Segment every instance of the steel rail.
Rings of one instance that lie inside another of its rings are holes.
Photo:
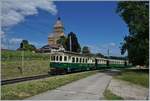
[[[44,75],[40,75],[27,77],[18,78],[5,80],[1,80],[1,85],[4,85],[16,83],[26,81],[39,79],[44,78],[50,77],[52,75],[45,74]]]

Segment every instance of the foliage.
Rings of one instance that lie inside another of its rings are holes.
[[[58,87],[66,84],[83,78],[94,74],[98,72],[96,71],[91,71],[87,72],[75,73],[71,74],[58,76],[46,78],[47,79],[33,80],[31,81],[18,83],[10,85],[5,85],[1,87],[1,96],[2,100],[15,100],[24,99],[43,92],[54,89]]]
[[[121,75],[115,77],[115,78],[123,80],[128,81],[132,83],[140,85],[148,88],[149,86],[149,73],[143,72],[141,70],[139,71],[123,71],[121,74]]]
[[[128,57],[123,57],[115,56],[110,56],[106,58],[113,59],[126,60],[127,58]]]
[[[20,47],[16,50],[20,50],[31,51],[35,51],[36,49],[36,47],[34,45],[30,44],[29,44],[27,40],[22,40],[21,44],[20,42]]]
[[[72,52],[76,52],[80,53],[81,49],[80,45],[77,38],[75,33],[71,32],[68,34],[68,36],[66,42],[66,50],[69,51],[70,51],[70,43],[71,45],[71,50]]]
[[[82,54],[90,54],[91,53],[89,47],[88,46],[84,46],[82,49]]]
[[[67,45],[66,47],[66,42],[67,38],[65,36],[61,36],[60,39],[57,40],[57,44],[58,44],[62,45],[66,50]]]
[[[124,41],[123,41],[121,49],[121,53],[124,54],[127,50],[128,54],[128,57],[130,62],[134,65],[147,65],[148,67],[149,61],[149,27],[149,2],[147,1],[137,1],[133,2],[127,1],[129,2],[120,2],[118,3],[117,12],[123,19],[127,24],[129,29],[129,35],[124,37]]]
[[[99,57],[100,57],[104,58],[105,56],[101,53],[96,53],[95,55]]]
[[[110,100],[123,100],[123,98],[119,96],[114,94],[109,90],[105,90],[104,93],[104,95],[105,99]]]

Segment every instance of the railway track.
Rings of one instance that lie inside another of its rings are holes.
[[[18,78],[5,80],[1,80],[1,85],[4,85],[16,83],[20,82],[33,80],[45,78],[54,76],[58,76],[60,75],[56,75],[44,74],[45,75],[40,75],[27,77]],[[78,73],[78,72],[77,71],[77,73]],[[66,75],[67,75],[67,74],[66,73]]]
[[[34,76],[29,77],[25,77],[12,79],[4,80],[1,81],[1,85],[4,85],[16,83],[26,81],[39,79],[43,78],[50,77],[50,75],[46,74],[42,75]]]

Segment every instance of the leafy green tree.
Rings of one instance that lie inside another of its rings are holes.
[[[36,47],[34,45],[30,44],[28,46],[28,50],[33,51],[37,50],[36,49]]]
[[[65,36],[61,36],[60,39],[57,40],[57,44],[60,44],[61,45],[66,49],[67,46],[66,45],[67,38]]]
[[[20,50],[31,51],[35,51],[36,49],[36,47],[34,45],[30,44],[29,43],[27,40],[22,40],[21,44],[20,42],[20,47],[17,49]]]
[[[130,2],[132,1],[121,2],[121,1],[118,3],[117,12],[123,19],[127,24],[129,29],[129,35],[124,37],[124,41],[120,44],[122,44],[121,51],[122,55],[123,54],[127,51],[128,55],[128,58],[131,63],[135,65],[147,65],[148,67],[149,61],[149,27],[149,2],[147,1],[134,1]]]
[[[66,42],[66,50],[69,51],[76,52],[80,53],[81,52],[81,48],[75,33],[71,32],[68,34],[68,36]],[[71,49],[70,51],[70,47],[71,45]]]
[[[82,49],[82,54],[90,54],[91,53],[89,47],[88,46],[84,46]]]
[[[103,57],[105,56],[101,53],[96,53],[95,55],[99,57]]]

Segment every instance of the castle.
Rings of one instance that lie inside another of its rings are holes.
[[[64,27],[62,22],[60,18],[59,16],[55,24],[54,25],[53,29],[54,29],[52,33],[50,33],[50,35],[48,37],[48,44],[51,45],[57,45],[57,40],[60,39],[61,36],[64,36]]]
[[[39,49],[40,52],[47,53],[48,51],[48,53],[52,51],[55,51],[64,50],[63,46],[59,44],[57,44],[57,40],[59,40],[61,36],[65,36],[64,31],[64,27],[60,17],[59,16],[56,22],[53,27],[53,32],[49,34],[48,39],[48,44]]]

